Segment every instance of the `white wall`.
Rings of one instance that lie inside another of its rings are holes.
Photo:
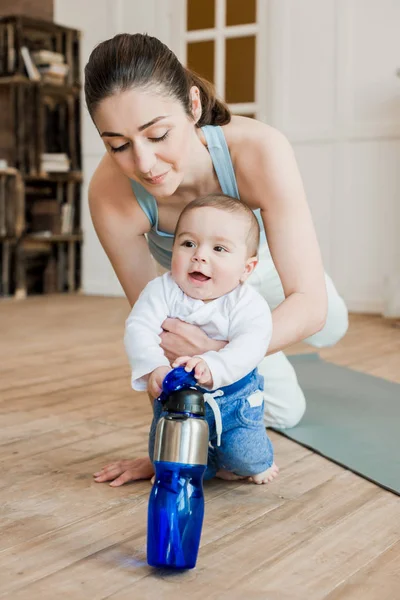
[[[268,62],[265,68],[268,121],[286,133],[294,146],[304,180],[323,254],[326,267],[351,310],[400,314],[400,201],[400,80],[395,73],[400,65],[400,3],[395,0],[264,0],[268,5],[268,18],[261,24],[266,38]],[[55,21],[82,30],[82,66],[94,45],[118,32],[146,31],[161,38],[175,50],[179,47],[173,28],[180,17],[180,0],[85,0],[85,14],[80,0],[55,0]],[[83,201],[84,253],[83,288],[87,293],[120,294],[121,289],[93,231],[87,209],[87,184],[103,152],[102,146],[85,110],[83,120],[84,188]]]
[[[170,16],[168,10],[168,2],[162,0],[105,0],[59,0],[54,0],[54,21],[60,24],[78,29],[82,32],[81,51],[81,64],[83,69],[94,46],[100,42],[122,32],[132,33],[137,32],[146,32],[159,37],[169,44],[169,28]],[[122,295],[123,291],[99,242],[93,228],[88,209],[87,194],[88,184],[95,169],[104,153],[104,147],[84,105],[84,100],[82,95],[82,146],[84,183],[82,192],[82,225],[84,234],[82,287],[85,294]]]
[[[400,316],[400,169],[400,82],[396,72],[400,64],[400,2],[393,0],[271,0],[268,28],[271,84],[269,121],[287,134],[294,146],[304,180],[324,257],[325,265],[351,310],[377,312]]]

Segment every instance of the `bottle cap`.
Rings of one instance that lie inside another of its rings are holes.
[[[205,405],[203,393],[198,390],[191,388],[187,389],[183,389],[172,392],[163,403],[163,409],[169,412],[175,412],[190,413],[199,416],[205,416]]]

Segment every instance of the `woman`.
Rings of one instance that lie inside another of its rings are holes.
[[[347,330],[347,311],[332,282],[324,273],[318,243],[293,152],[284,136],[267,125],[245,117],[231,116],[226,106],[216,99],[211,85],[182,66],[172,52],[156,38],[139,34],[122,34],[102,43],[93,50],[85,70],[85,92],[88,109],[107,150],[92,179],[89,191],[89,203],[94,226],[129,301],[133,305],[144,287],[157,273],[152,255],[162,267],[169,269],[173,235],[178,218],[185,205],[198,196],[219,192],[238,197],[257,213],[266,235],[260,248],[259,265],[249,281],[261,292],[273,310],[273,335],[267,356],[258,368],[265,379],[265,425],[282,428],[294,426],[301,418],[305,409],[305,401],[292,367],[282,352],[283,348],[304,339],[316,347],[334,344]],[[171,362],[178,356],[199,354],[209,350],[219,350],[224,343],[208,339],[199,328],[168,318],[164,324],[161,345]],[[132,480],[152,477],[153,469],[148,458],[113,462],[94,475],[98,482],[113,480],[110,485],[117,486]]]

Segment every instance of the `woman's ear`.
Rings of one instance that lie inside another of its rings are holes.
[[[201,101],[199,88],[196,86],[192,86],[190,90],[191,108],[194,121],[197,123],[201,117],[202,111]]]
[[[258,263],[258,258],[259,257],[255,256],[248,259],[247,259],[243,273],[240,279],[240,283],[244,283],[254,270]]]

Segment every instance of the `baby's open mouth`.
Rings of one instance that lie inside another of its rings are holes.
[[[210,280],[211,278],[207,276],[200,272],[192,272],[188,274],[190,275],[189,276],[197,281],[204,282]]]

